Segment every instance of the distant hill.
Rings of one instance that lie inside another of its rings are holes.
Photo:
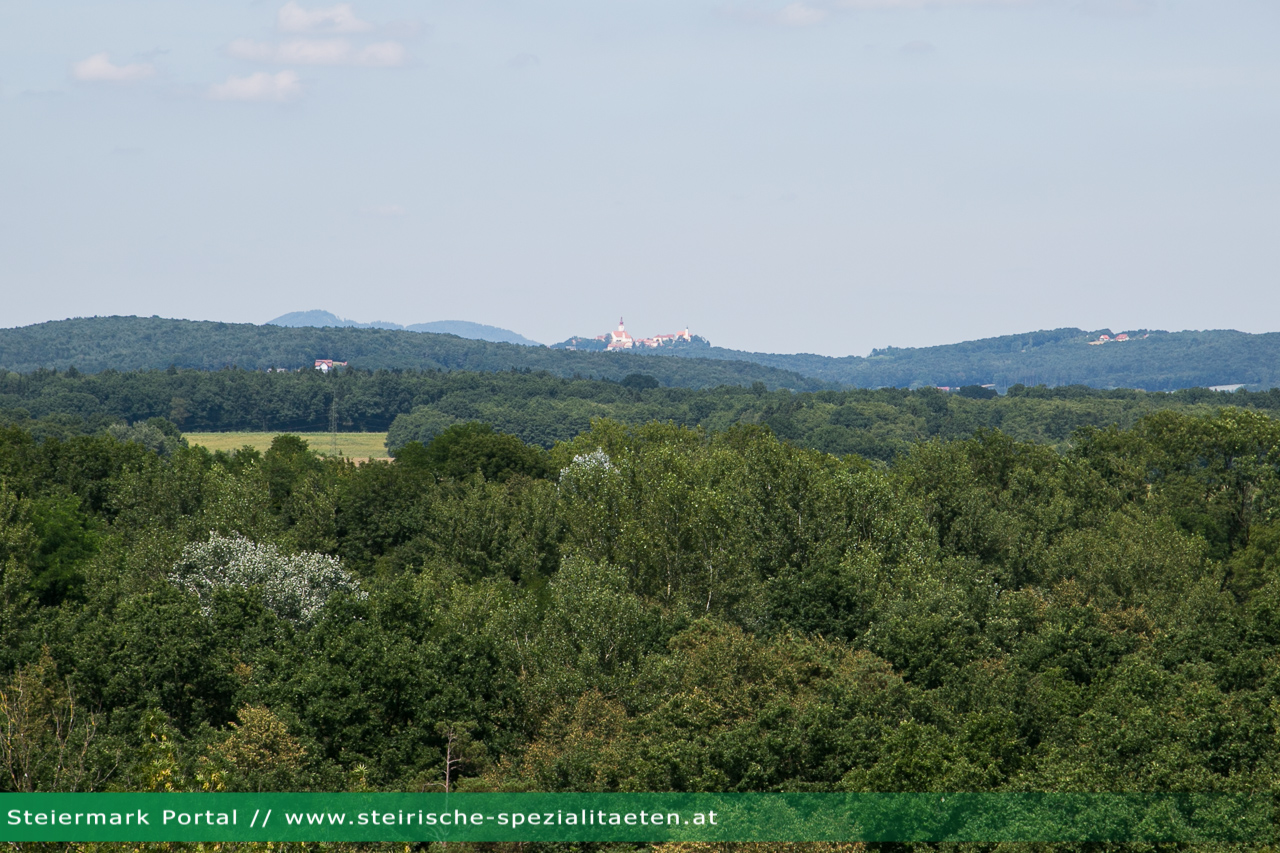
[[[1097,388],[1134,388],[1155,391],[1171,391],[1184,388],[1242,385],[1253,391],[1280,386],[1280,333],[1251,334],[1230,330],[1168,332],[1151,330],[1129,330],[1129,340],[1096,344],[1102,334],[1117,337],[1109,329],[1086,331],[1075,328],[1060,328],[924,348],[888,348],[873,350],[869,356],[830,357],[811,354],[774,354],[737,351],[717,347],[662,352],[666,356],[748,361],[795,372],[841,386],[870,388],[885,387],[959,386],[992,384],[1002,392],[1013,385],[1085,385]]]
[[[510,343],[528,346],[543,346],[538,342],[527,338],[513,331],[494,326],[466,321],[436,321],[405,326],[387,321],[377,321],[363,323],[343,318],[325,310],[310,310],[289,313],[270,320],[266,324],[288,327],[305,327],[366,328],[449,334],[468,339]]]
[[[663,386],[696,388],[763,383],[765,387],[812,391],[830,387],[826,382],[758,364],[720,360],[668,359],[657,361],[628,354],[576,352],[467,339],[452,335],[371,328],[341,327],[293,327],[134,317],[96,317],[64,320],[0,330],[0,370],[28,373],[43,368],[89,372],[176,368],[214,370],[230,366],[254,370],[311,368],[317,358],[347,361],[353,369],[393,369],[495,371],[544,371],[559,377],[583,376],[619,381],[638,371],[653,377]]]
[[[542,344],[527,338],[513,331],[493,326],[465,321],[436,321],[410,325],[403,327],[409,331],[454,335],[470,339],[510,343],[528,346],[543,346]]]
[[[994,385],[1000,392],[1017,385],[1080,386],[1170,391],[1185,388],[1241,385],[1252,391],[1280,386],[1280,332],[1254,335],[1231,330],[1170,332],[1131,330],[1127,340],[1090,345],[1110,330],[1054,329],[926,348],[885,348],[864,356],[836,358],[809,354],[786,355],[745,352],[709,346],[663,348],[597,353],[498,343],[430,332],[348,326],[300,326],[235,324],[129,317],[108,317],[59,321],[0,331],[0,368],[26,373],[44,367],[89,371],[177,367],[215,369],[233,364],[247,369],[298,368],[323,357],[349,362],[353,368],[464,370],[543,370],[563,378],[578,375],[620,380],[633,373],[650,374],[667,387],[763,384],[794,389]]]
[[[403,329],[402,325],[386,321],[375,321],[368,323],[364,323],[340,317],[330,312],[318,309],[288,313],[268,321],[267,324],[289,327],[343,327],[360,328]]]

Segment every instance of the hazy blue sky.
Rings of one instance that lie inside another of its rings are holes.
[[[1050,327],[1280,330],[1280,3],[1275,0],[758,0],[357,0],[349,4],[223,0],[0,0],[0,327],[92,314],[133,314],[259,322],[291,310],[322,308],[360,320],[469,320],[503,326],[544,342],[607,330],[621,314],[642,335],[688,326],[720,346],[861,355],[873,347],[923,345]]]

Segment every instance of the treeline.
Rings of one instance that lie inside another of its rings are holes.
[[[868,357],[746,352],[702,345],[684,345],[615,353],[583,352],[463,339],[456,336],[372,328],[293,328],[133,317],[104,317],[60,321],[0,330],[0,372],[30,373],[41,368],[90,372],[178,368],[213,370],[231,366],[255,370],[302,368],[323,357],[348,362],[357,369],[405,369],[451,371],[541,370],[561,377],[585,376],[618,381],[635,372],[653,375],[663,387],[705,388],[762,382],[772,389],[858,388],[993,385],[1002,392],[1009,387],[1085,385],[1097,388],[1134,388],[1164,392],[1187,388],[1242,384],[1256,391],[1280,386],[1280,333],[1252,335],[1229,330],[1172,332],[1133,330],[1129,341],[1089,346],[1104,330],[1054,329],[933,347],[876,349]]]
[[[1127,429],[1083,430],[1065,454],[990,431],[968,439],[919,441],[891,467],[796,447],[755,426],[712,432],[659,424],[631,427],[606,420],[548,451],[476,425],[451,425],[427,445],[408,444],[395,462],[354,465],[315,456],[298,437],[280,437],[265,454],[170,448],[167,455],[104,435],[38,440],[15,426],[0,430],[0,714],[4,719],[0,790],[432,790],[448,781],[453,790],[624,791],[1272,791],[1280,760],[1280,421],[1239,407],[1207,417],[1156,411]]]
[[[1089,342],[1112,330],[1087,331],[1067,327],[938,346],[915,348],[884,347],[862,356],[828,357],[811,354],[775,354],[737,351],[714,347],[697,351],[697,357],[747,361],[783,369],[842,386],[865,387],[918,387],[924,385],[956,386],[993,384],[1002,391],[1017,384],[1054,386],[1080,384],[1098,388],[1140,388],[1156,392],[1239,383],[1260,391],[1280,385],[1280,333],[1254,335],[1230,330],[1169,332],[1138,330],[1130,332],[1131,340],[1090,347]],[[692,353],[672,350],[677,357]]]
[[[852,453],[886,462],[928,438],[965,438],[980,429],[999,429],[1015,439],[1064,448],[1079,427],[1132,426],[1142,415],[1168,410],[1207,415],[1226,404],[1280,415],[1280,391],[1226,394],[1196,388],[1171,394],[1095,390],[1083,387],[1033,388],[1015,386],[1004,397],[976,387],[951,395],[929,388],[805,392],[771,391],[762,385],[698,389],[662,387],[650,374],[631,374],[619,382],[560,378],[546,373],[341,370],[327,376],[316,371],[273,373],[235,369],[207,371],[175,370],[83,374],[75,371],[0,375],[0,416],[43,437],[96,433],[119,421],[131,426],[161,417],[188,431],[327,431],[333,415],[340,430],[390,432],[388,441],[393,451],[409,441],[426,442],[449,425],[479,420],[545,449],[587,430],[595,417],[633,424],[661,421],[718,432],[739,424],[764,426],[795,445],[839,455]]]
[[[0,372],[30,373],[41,369],[76,370],[87,373],[165,369],[171,366],[181,369],[212,370],[231,367],[254,370],[311,368],[317,359],[334,359],[364,370],[506,371],[511,369],[544,371],[560,377],[584,376],[620,380],[643,364],[645,372],[658,378],[662,385],[697,388],[762,382],[769,386],[808,390],[826,387],[824,382],[767,366],[707,359],[665,359],[654,363],[629,354],[576,352],[460,338],[452,335],[388,329],[289,327],[133,317],[98,317],[73,319],[0,330]]]
[[[435,401],[394,419],[386,441],[392,453],[409,441],[426,442],[450,424],[481,420],[532,444],[549,447],[587,430],[594,418],[607,418],[631,424],[659,421],[720,432],[737,425],[759,425],[795,445],[837,455],[853,454],[887,463],[917,443],[931,438],[964,439],[981,430],[998,429],[1014,439],[1066,449],[1077,431],[1084,427],[1133,426],[1142,416],[1162,410],[1208,415],[1226,404],[1280,415],[1280,391],[1225,394],[1197,388],[1165,395],[1124,390],[1101,391],[1081,386],[1053,388],[1015,386],[1003,397],[974,385],[958,393],[945,393],[933,388],[830,391],[803,393],[729,387],[699,391],[644,387],[644,375],[635,375],[619,383],[566,383],[555,385],[516,379],[478,381],[454,386]]]

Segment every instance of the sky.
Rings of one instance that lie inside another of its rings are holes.
[[[361,321],[466,320],[500,326],[546,343],[609,331],[621,315],[640,336],[688,328],[722,347],[859,356],[878,346],[925,346],[1051,327],[1280,330],[1280,2],[1264,0],[362,0],[339,4],[298,0],[0,0],[0,328],[78,316],[129,314],[260,323],[286,312],[318,308]]]

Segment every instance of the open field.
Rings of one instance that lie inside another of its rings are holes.
[[[266,451],[275,437],[284,433],[272,432],[217,432],[199,433],[183,433],[190,445],[200,445],[212,451],[232,451],[248,445],[260,451]],[[385,446],[386,432],[338,432],[337,437],[337,447],[339,455],[355,459],[384,459],[388,457]],[[318,433],[295,433],[307,441],[310,448],[322,454],[330,455],[332,440],[330,432]]]

